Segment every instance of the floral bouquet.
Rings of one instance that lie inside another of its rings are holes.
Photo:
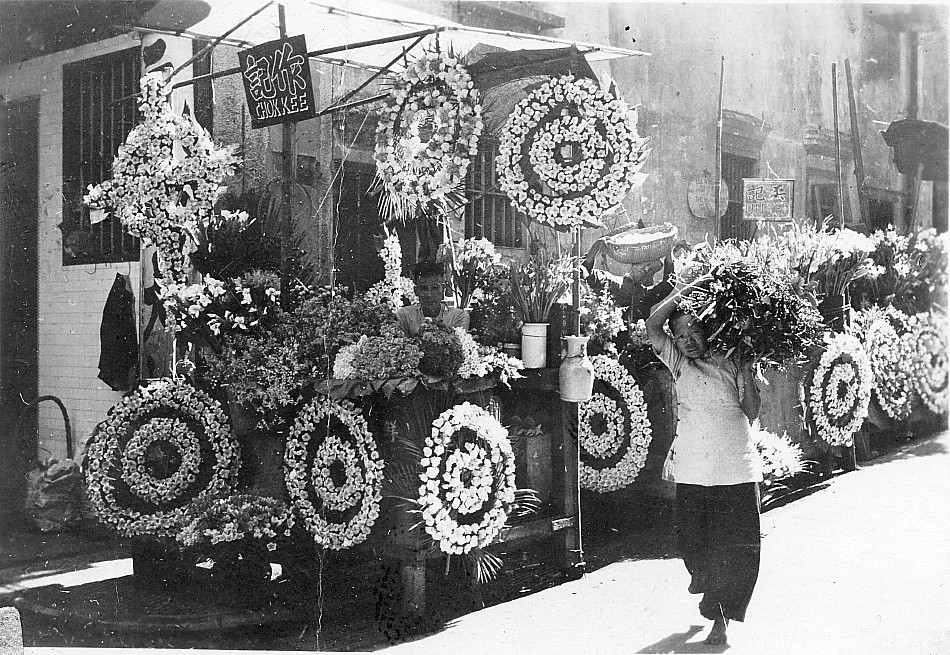
[[[160,283],[159,296],[169,317],[168,329],[183,336],[196,345],[209,347],[217,353],[221,353],[224,335],[251,331],[260,333],[279,319],[281,311],[279,306],[280,284],[277,274],[268,272],[254,271],[244,277],[220,281],[208,275],[201,282],[189,285],[168,281],[164,284]]]
[[[710,347],[741,359],[753,359],[779,368],[789,361],[805,361],[820,343],[823,328],[821,316],[790,279],[780,273],[781,269],[766,267],[755,253],[744,251],[735,244],[728,243],[723,247],[711,250],[700,250],[700,263],[709,268],[702,281],[682,297],[680,305],[683,310],[700,318],[704,323]]]
[[[470,314],[470,333],[480,343],[491,345],[520,342],[520,323],[515,312],[510,291],[511,283],[507,267],[499,266],[494,268],[489,278],[481,288],[481,292],[473,298]]]
[[[207,544],[213,545],[236,542],[246,539],[261,542],[270,551],[276,550],[278,540],[282,537],[289,537],[294,523],[293,515],[287,504],[277,499],[247,494],[235,494],[224,497],[202,498],[194,501],[187,508],[181,520],[181,527],[176,536],[178,543],[187,548]]]
[[[464,379],[497,375],[500,382],[508,387],[510,380],[522,377],[520,372],[524,367],[523,362],[519,359],[509,356],[492,346],[479,345],[470,334],[460,327],[453,328],[463,350],[463,362],[457,373],[459,378]]]
[[[458,372],[464,361],[464,355],[461,343],[454,329],[432,319],[425,319],[419,331],[417,342],[422,353],[422,357],[418,365],[419,372],[431,376],[445,378],[454,377]]]
[[[510,294],[515,311],[523,323],[542,323],[547,322],[550,311],[555,302],[562,296],[569,287],[574,264],[574,258],[547,259],[543,249],[539,249],[523,262],[513,262],[510,266]]]
[[[590,338],[589,347],[593,346],[603,352],[610,354],[617,355],[617,348],[613,340],[625,327],[622,309],[617,307],[609,290],[606,286],[596,293],[585,286],[584,291],[581,296],[580,318],[581,324],[581,333],[586,335]]]
[[[452,280],[458,308],[467,309],[476,293],[490,282],[496,269],[501,268],[501,255],[495,251],[493,243],[486,239],[473,239],[461,239],[457,245],[447,244],[450,249],[450,262],[452,270]]]
[[[338,379],[379,380],[413,377],[418,375],[423,353],[416,341],[406,336],[397,325],[386,325],[379,336],[362,336],[355,344],[344,346],[340,349],[334,361],[332,377]]]
[[[767,486],[772,485],[780,480],[791,477],[804,471],[805,467],[801,446],[794,444],[786,434],[780,436],[763,428],[757,418],[752,424],[752,435],[756,450],[761,462],[763,481]]]
[[[380,250],[380,256],[384,265],[384,278],[373,285],[364,296],[365,301],[372,304],[384,304],[389,306],[394,312],[407,304],[414,304],[418,302],[412,280],[402,276],[402,254],[398,234],[387,231]]]

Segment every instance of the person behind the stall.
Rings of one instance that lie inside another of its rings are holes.
[[[415,291],[420,303],[400,308],[396,313],[397,324],[408,336],[416,336],[426,317],[442,323],[449,327],[461,327],[468,330],[470,317],[467,311],[450,307],[444,303],[444,265],[436,262],[421,262],[414,267]]]
[[[758,577],[760,557],[760,530],[758,484],[761,479],[749,422],[758,415],[760,401],[750,362],[741,362],[709,348],[701,321],[677,308],[678,298],[691,287],[681,287],[661,302],[646,321],[647,333],[654,350],[673,375],[678,411],[676,434],[664,467],[664,478],[675,482],[675,509],[678,549],[691,576],[690,593],[704,594],[699,606],[701,614],[714,622],[705,643],[715,645],[725,644],[729,620],[743,621]],[[673,339],[663,329],[668,320]]]
[[[672,257],[668,254],[662,261],[658,260],[632,264],[627,272],[621,277],[604,270],[594,268],[596,256],[607,249],[603,239],[597,239],[586,255],[583,265],[588,272],[587,281],[592,290],[598,292],[607,286],[617,308],[624,308],[625,324],[630,325],[639,320],[645,320],[650,314],[651,308],[669,295],[673,288],[670,278],[674,270]],[[664,278],[658,283],[654,284],[655,274],[662,269]]]

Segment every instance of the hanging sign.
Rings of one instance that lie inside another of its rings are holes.
[[[757,221],[791,221],[793,214],[794,180],[786,179],[757,179],[743,178],[743,219]]]
[[[313,118],[316,114],[316,110],[306,45],[304,35],[300,35],[265,43],[240,52],[239,60],[252,127],[256,128]]]
[[[704,173],[691,180],[687,188],[687,200],[689,209],[693,215],[699,218],[710,219],[714,218],[716,189],[714,178],[707,170]],[[723,216],[727,210],[729,203],[729,194],[726,182],[722,180],[719,187],[719,217]]]

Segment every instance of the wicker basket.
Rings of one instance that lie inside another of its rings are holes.
[[[668,223],[663,225],[642,228],[628,227],[615,231],[604,238],[607,254],[613,259],[624,264],[635,264],[661,260],[671,252],[677,236],[677,228]],[[636,243],[623,243],[618,241],[623,237],[632,234],[637,235],[645,239]]]

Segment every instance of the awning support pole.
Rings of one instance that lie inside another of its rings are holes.
[[[381,76],[390,71],[391,67],[397,63],[405,54],[409,50],[419,44],[426,35],[421,35],[401,53],[391,60],[383,67],[362,83],[350,91],[334,104],[318,112],[318,116],[334,111],[337,107],[344,106],[348,100],[364,89]]]
[[[434,27],[429,29],[395,36],[381,38],[311,51],[306,54],[309,58],[317,57],[342,51],[378,45],[430,35],[444,30],[442,28]],[[200,75],[173,85],[172,89],[206,80],[222,77],[241,72],[240,67],[235,67],[226,70]]]
[[[204,46],[201,50],[175,69],[169,77],[170,80],[178,73],[194,62],[203,57],[211,51],[231,34],[274,3],[274,0],[270,0],[256,10],[231,28]]]
[[[281,289],[281,303],[285,310],[290,299],[291,279],[293,271],[294,245],[294,233],[292,219],[291,199],[294,183],[294,173],[293,140],[296,124],[292,122],[284,122],[282,126],[282,179],[283,201],[280,214]],[[278,3],[280,39],[287,38],[285,10],[283,3]]]

